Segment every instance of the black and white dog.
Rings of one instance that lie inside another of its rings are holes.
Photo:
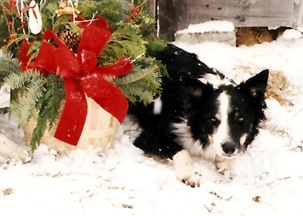
[[[166,66],[170,78],[163,78],[162,86],[163,90],[162,95],[151,104],[146,107],[142,105],[131,107],[130,112],[135,114],[142,129],[141,135],[135,140],[134,145],[140,148],[146,153],[172,159],[179,179],[192,187],[199,186],[201,181],[201,176],[196,172],[190,155],[202,155],[206,158],[214,161],[218,171],[224,174],[229,174],[233,167],[235,157],[244,152],[249,144],[253,141],[258,132],[259,123],[265,119],[264,112],[266,106],[264,98],[268,79],[268,70],[263,71],[246,81],[239,84],[226,78],[215,70],[208,67],[198,59],[196,55],[185,51],[173,45],[169,44],[163,52],[158,53],[157,58]]]

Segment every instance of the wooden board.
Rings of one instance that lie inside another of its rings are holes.
[[[292,0],[223,0],[197,0],[193,1],[187,1],[187,18],[190,23],[199,23],[212,20],[225,20],[233,22],[236,27],[240,27],[247,26],[251,27],[256,26],[269,26],[273,27],[280,26],[292,26],[294,19],[294,1]]]
[[[159,9],[158,14],[160,29],[160,34],[166,35],[170,40],[174,40],[174,32],[187,28],[189,24],[194,24],[212,20],[224,20],[233,22],[236,27],[278,27],[282,26],[293,27],[303,27],[303,7],[302,0],[158,0],[157,2]]]
[[[167,36],[169,40],[173,40],[174,36],[174,33],[178,30],[179,30],[183,29],[187,27],[189,23],[187,19],[187,5],[186,1],[182,0],[159,0],[157,1],[159,9],[158,12],[160,34],[163,35]]]
[[[156,0],[148,0],[147,3],[147,7],[149,11],[153,16],[155,19],[157,15],[157,13],[156,15],[157,11]]]

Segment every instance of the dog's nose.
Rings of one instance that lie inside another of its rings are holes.
[[[236,149],[236,148],[235,144],[234,144],[230,142],[227,142],[223,144],[222,147],[223,150],[226,154],[230,155],[234,153]]]

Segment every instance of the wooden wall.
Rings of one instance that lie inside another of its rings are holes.
[[[294,0],[197,0],[193,1],[189,1],[184,4],[187,4],[188,12],[187,10],[188,21],[191,23],[198,23],[211,20],[225,20],[233,22],[236,27],[269,26],[289,26],[293,24],[294,10]]]
[[[294,27],[303,26],[303,0],[148,0],[153,7],[158,4],[158,10],[152,9],[157,12],[155,16],[158,18],[160,29],[160,33],[166,35],[171,40],[173,39],[173,35],[177,30],[181,30],[185,28],[190,24],[199,23],[212,20],[225,20],[233,22],[236,27],[277,27],[281,26]]]

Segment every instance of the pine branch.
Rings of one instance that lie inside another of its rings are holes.
[[[37,122],[36,128],[34,130],[32,135],[30,144],[33,150],[34,149],[40,144],[41,139],[43,136],[46,130],[50,130],[56,126],[61,112],[62,99],[63,99],[65,95],[63,83],[61,81],[61,84],[57,82],[51,82],[47,84],[46,85],[47,91],[44,95],[39,102]]]
[[[127,56],[131,58],[132,59],[136,59],[138,55],[139,56],[146,52],[146,47],[144,46],[148,43],[141,37],[143,36],[139,33],[138,29],[130,25],[124,25],[120,27],[114,32],[109,40],[109,42],[103,49],[101,53],[98,57],[98,63],[101,65],[108,65],[113,63],[117,61],[121,58],[125,56]]]
[[[56,16],[56,11],[58,8],[58,1],[45,1],[45,2],[40,4],[40,8],[43,25],[42,25],[44,30],[49,29],[51,29],[52,31],[55,22]]]
[[[146,76],[152,73],[158,68],[157,65],[154,65],[150,67],[142,70],[142,73],[130,73],[127,75],[120,78],[115,79],[115,81],[114,83],[120,86],[122,85],[126,85],[131,83],[136,82],[142,79]]]
[[[162,51],[166,48],[167,40],[165,37],[161,37],[161,36],[159,37],[149,37],[146,39],[148,43],[147,45],[146,43],[147,52],[146,50],[147,56],[156,56],[156,53]]]
[[[12,74],[6,78],[5,82],[10,85],[12,89],[20,89],[25,85],[25,92],[23,97],[15,100],[11,102],[11,107],[10,105],[11,110],[16,112],[19,120],[19,124],[22,126],[26,124],[32,115],[39,106],[45,95],[49,87],[47,84],[54,82],[58,83],[61,78],[57,77],[56,75],[52,75],[42,76],[39,71],[32,71],[30,70],[24,73],[18,73]]]
[[[157,64],[155,64],[155,60],[151,58],[147,58],[145,59],[134,63],[132,72],[120,77],[116,78],[112,81],[114,84],[118,85],[121,90],[123,94],[131,103],[142,102],[145,104],[151,103],[155,95],[160,94],[161,88],[161,78],[160,80],[161,74],[159,68]]]
[[[96,13],[108,22],[109,25],[116,29],[116,23],[120,22],[121,21],[125,21],[125,20],[130,8],[129,6],[129,2],[126,0],[113,0],[93,1],[86,0],[84,1],[79,1],[79,10],[82,11],[82,15],[87,18],[93,17],[91,16]]]
[[[29,70],[23,73],[13,73],[8,76],[5,80],[6,83],[10,86],[11,86],[12,90],[16,89],[20,89],[21,88],[29,83],[30,83],[31,79],[35,77],[39,77],[40,76],[40,72],[36,70],[32,71],[33,70]]]
[[[12,58],[12,56],[5,53],[1,50],[0,51],[0,88],[2,87],[5,82],[5,78],[11,74],[18,73],[19,73],[20,69],[20,63],[16,59]]]

